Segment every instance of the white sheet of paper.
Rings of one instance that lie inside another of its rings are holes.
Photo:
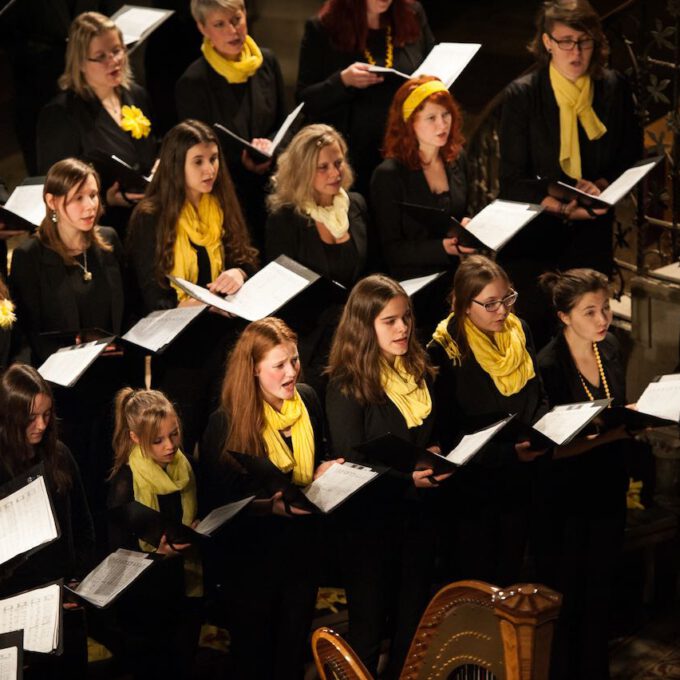
[[[411,76],[395,69],[394,68],[376,65],[371,65],[368,70],[373,73],[379,74],[386,73],[391,73],[402,77],[407,80],[411,78]]]
[[[247,506],[254,497],[254,495],[246,498],[224,505],[213,510],[195,527],[195,531],[204,535],[209,535],[214,531],[241,511],[246,506]]]
[[[598,198],[607,202],[611,205],[615,204],[622,198],[656,166],[656,160],[651,162],[630,168],[624,172],[603,191]]]
[[[670,374],[664,375],[660,377],[658,382],[663,382],[676,381],[680,380],[680,373],[673,373],[675,374]]]
[[[462,72],[480,48],[482,44],[472,43],[440,43],[435,46],[425,59],[410,77],[414,78],[420,75],[432,75],[438,77],[449,89]]]
[[[25,650],[48,654],[57,648],[59,639],[59,621],[61,604],[60,587],[57,583],[44,587],[35,589],[19,595],[0,600],[0,633],[4,633],[24,629],[24,641],[23,646]]]
[[[310,284],[308,280],[274,261],[267,265],[245,283],[237,293],[224,297],[215,295],[206,289],[178,277],[177,282],[183,288],[195,299],[222,310],[236,315],[250,321],[258,320],[270,315],[289,300],[297,295]]]
[[[123,339],[155,352],[169,343],[190,323],[205,309],[205,305],[193,305],[166,310],[161,310],[153,312],[139,321],[124,335]]]
[[[641,412],[675,421],[680,421],[680,379],[674,374],[664,376],[657,382],[650,383],[645,389],[637,402],[637,410]]]
[[[539,214],[536,210],[532,210],[530,204],[500,200],[496,200],[486,206],[466,224],[466,229],[491,249],[495,251],[502,247],[507,242],[530,221]]]
[[[57,538],[58,533],[43,475],[41,475],[13,493],[0,500],[0,564],[37,546]]]
[[[132,6],[125,5],[112,18],[114,22],[122,32],[124,41],[127,46],[140,40],[145,34],[172,14],[172,10]]]
[[[680,262],[674,262],[658,269],[651,270],[649,273],[656,277],[676,283],[680,283]]]
[[[439,272],[434,274],[410,279],[399,282],[406,292],[409,297],[411,297],[416,293],[432,282],[440,276],[443,272]]]
[[[66,387],[71,386],[78,378],[95,360],[106,348],[107,343],[98,340],[75,346],[63,348],[54,353],[39,367],[38,371],[43,378],[55,384]]]
[[[16,680],[18,673],[18,650],[16,646],[0,649],[0,680]]]
[[[506,425],[512,419],[512,415],[502,420],[472,434],[465,435],[454,449],[446,455],[446,459],[458,465],[462,465],[473,456],[487,443],[492,439],[494,435]]]
[[[18,185],[8,199],[4,206],[8,210],[25,219],[34,225],[38,226],[46,215],[46,208],[43,199],[43,184]]]
[[[603,407],[596,402],[581,402],[556,406],[532,426],[538,431],[559,445],[565,443],[597,414]]]
[[[335,463],[322,475],[303,490],[306,497],[320,509],[324,512],[329,512],[352,494],[375,478],[379,473],[367,467],[347,462],[343,464]]]
[[[117,551],[109,555],[85,577],[75,590],[83,598],[100,607],[104,606],[110,602],[147,569],[153,562],[149,559],[147,553],[118,549]]]

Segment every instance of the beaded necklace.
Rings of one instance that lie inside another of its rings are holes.
[[[604,371],[598,347],[596,343],[593,343],[593,348],[600,377],[602,386],[603,386],[607,399],[611,399],[611,395]],[[587,385],[582,374],[578,371],[579,378],[586,394],[590,401],[595,401],[594,397]]]
[[[390,69],[393,65],[393,52],[392,31],[391,26],[387,26],[386,31],[386,53],[384,66]],[[377,64],[376,60],[367,48],[365,48],[364,53],[367,62],[372,66],[378,65]]]

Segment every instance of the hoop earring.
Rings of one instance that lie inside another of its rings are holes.
[[[57,212],[53,210],[50,215],[50,218],[54,225],[55,223],[55,226],[58,222],[58,219]]]

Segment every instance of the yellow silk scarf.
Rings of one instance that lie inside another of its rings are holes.
[[[227,59],[217,52],[212,44],[208,39],[204,38],[201,49],[206,60],[213,69],[230,83],[234,84],[245,83],[259,68],[263,61],[262,53],[256,43],[250,36],[246,36],[244,44],[237,60]]]
[[[429,390],[423,379],[420,383],[416,383],[414,376],[407,371],[401,358],[397,356],[392,367],[386,362],[381,363],[381,383],[388,398],[393,402],[404,418],[409,429],[422,425],[425,418],[431,413],[432,403]]]
[[[296,388],[292,399],[284,401],[280,412],[276,410],[264,400],[264,408],[265,427],[262,434],[269,458],[280,470],[286,473],[292,471],[292,481],[299,486],[305,486],[313,482],[315,448],[314,441],[314,435],[309,414],[303,401]],[[281,432],[291,428],[292,452],[282,437]]]
[[[134,500],[157,511],[160,509],[158,496],[179,492],[182,506],[182,523],[189,527],[196,518],[197,508],[197,499],[195,478],[190,464],[182,452],[178,450],[173,459],[165,469],[143,453],[139,446],[134,446],[130,453],[128,464],[132,471]],[[190,596],[200,596],[202,592],[202,570],[197,551],[193,547],[182,552],[184,560],[186,594]],[[140,548],[147,552],[153,552],[155,547],[139,539]]]
[[[592,77],[584,75],[572,82],[561,74],[551,63],[549,70],[550,82],[560,111],[560,153],[559,158],[561,167],[567,175],[575,179],[581,179],[582,175],[581,160],[578,131],[578,121],[582,125],[589,140],[600,139],[608,130],[600,120],[592,107],[593,97]]]
[[[191,243],[205,248],[210,259],[211,271],[211,279],[214,281],[222,271],[223,265],[222,233],[223,227],[223,212],[217,199],[211,194],[203,194],[200,198],[198,212],[190,202],[186,201],[180,213],[177,225],[177,236],[174,248],[174,262],[171,274],[194,283],[198,281],[198,261],[197,254]],[[173,285],[180,301],[188,297],[186,293]]]
[[[464,326],[468,343],[476,359],[482,368],[492,379],[496,387],[502,395],[509,396],[520,392],[528,381],[536,375],[532,359],[526,348],[526,337],[520,321],[514,314],[509,314],[505,321],[505,331],[495,332],[493,341],[467,317]]]

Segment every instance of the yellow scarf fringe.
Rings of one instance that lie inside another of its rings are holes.
[[[305,486],[313,481],[315,449],[313,431],[310,418],[305,405],[296,388],[292,399],[284,401],[280,412],[264,401],[264,409],[265,427],[263,431],[263,437],[269,458],[280,470],[286,473],[292,471],[292,480],[296,485]],[[281,432],[291,428],[292,452],[282,437]]]
[[[422,425],[425,418],[431,413],[432,405],[430,393],[424,380],[417,384],[414,377],[407,371],[401,357],[397,356],[392,367],[386,362],[382,362],[381,371],[381,383],[387,396],[398,409],[404,418],[409,429]]]
[[[246,36],[244,44],[237,60],[229,60],[217,52],[212,44],[208,39],[204,38],[201,49],[206,60],[213,69],[230,83],[235,84],[245,83],[259,68],[263,61],[261,50],[250,36]]]

